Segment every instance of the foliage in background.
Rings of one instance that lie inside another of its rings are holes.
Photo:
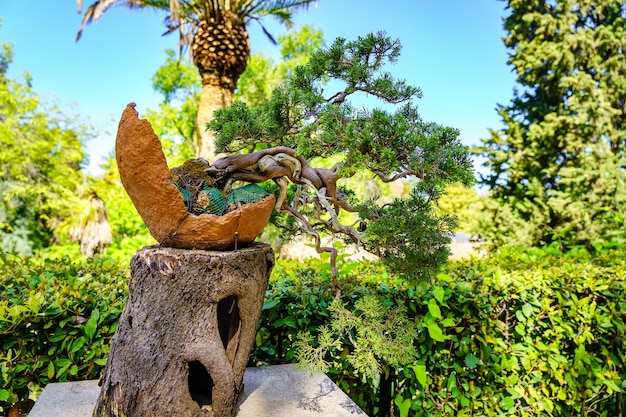
[[[603,0],[598,2],[509,0],[506,5],[509,13],[503,24],[508,35],[503,40],[511,52],[509,62],[516,71],[518,87],[510,104],[498,106],[505,128],[493,131],[477,151],[485,157],[489,173],[482,178],[483,184],[490,187],[493,200],[486,205],[488,216],[481,226],[485,239],[496,245],[511,243],[522,245],[542,245],[557,241],[565,245],[585,244],[589,246],[600,242],[626,238],[623,231],[626,212],[626,63],[624,52],[626,45],[626,4],[620,0]]]
[[[438,203],[439,208],[442,212],[456,216],[458,224],[457,231],[472,235],[479,233],[477,221],[481,214],[482,204],[482,198],[475,189],[464,186],[461,184],[454,184],[446,188],[445,193],[440,199]]]
[[[113,231],[113,244],[107,248],[106,255],[118,261],[128,263],[137,250],[144,246],[153,245],[157,243],[148,230],[122,185],[114,158],[110,158],[105,165],[105,170],[102,175],[91,182],[93,188],[98,190],[100,196],[106,205],[110,224]]]
[[[240,78],[233,96],[234,101],[242,101],[251,106],[257,106],[271,99],[272,91],[280,85],[292,72],[298,66],[306,63],[314,52],[325,46],[325,42],[322,30],[310,25],[305,25],[297,29],[292,30],[278,36],[277,42],[280,49],[280,61],[276,62],[270,57],[260,54],[251,55],[247,68]]]
[[[22,81],[7,78],[6,72],[12,60],[12,48],[11,44],[1,43],[0,48],[0,164],[2,168],[0,174],[0,251],[29,255],[35,250],[63,240],[74,222],[81,220],[87,203],[79,198],[83,193],[83,177],[81,170],[86,160],[82,144],[92,136],[91,128],[83,124],[75,117],[69,116],[53,102],[47,102],[33,91],[31,76],[27,72]]]
[[[0,259],[0,415],[6,413],[9,405],[28,398],[35,399],[45,385],[51,382],[92,379],[97,379],[102,371],[126,296],[127,269],[112,261],[99,258],[75,261],[68,257],[41,262],[4,255]]]
[[[156,110],[148,109],[144,117],[149,120],[155,133],[160,140],[169,165],[174,166],[180,166],[185,161],[193,157],[195,153],[196,139],[195,121],[201,86],[200,77],[196,69],[189,61],[176,57],[174,50],[166,50],[166,61],[157,69],[152,78],[153,89],[162,95],[163,99]]]

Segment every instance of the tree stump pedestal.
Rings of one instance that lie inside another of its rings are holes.
[[[93,417],[160,417],[164,416],[177,417],[231,417],[235,415],[236,403],[243,389],[243,375],[253,345],[270,274],[274,264],[274,253],[269,245],[257,243],[236,251],[215,251],[180,249],[153,246],[139,250],[131,261],[131,280],[129,284],[129,295],[114,338],[101,384],[101,389]]]

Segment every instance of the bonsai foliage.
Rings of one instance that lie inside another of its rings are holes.
[[[288,80],[274,91],[269,102],[252,108],[240,102],[217,112],[208,128],[216,132],[218,151],[233,154],[216,161],[207,171],[221,187],[228,189],[233,182],[239,180],[257,183],[272,180],[276,183],[277,209],[280,214],[274,222],[291,233],[306,232],[314,237],[317,251],[330,253],[332,276],[338,295],[335,248],[321,245],[321,236],[325,233],[340,236],[378,255],[392,267],[411,278],[430,275],[446,260],[455,222],[454,216],[438,215],[436,205],[446,185],[458,182],[469,186],[474,180],[468,149],[458,140],[459,130],[422,120],[415,102],[422,94],[420,89],[395,78],[385,70],[386,65],[395,63],[400,55],[401,43],[380,32],[350,42],[339,37],[330,47],[313,53],[307,64],[296,68]],[[374,198],[360,197],[345,186],[345,179],[365,170],[382,182],[404,181],[410,185],[410,193],[387,202]],[[363,107],[373,101],[380,107]],[[329,169],[328,160],[339,161]]]

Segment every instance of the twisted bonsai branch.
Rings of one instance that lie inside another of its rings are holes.
[[[300,186],[308,186],[314,190],[315,197],[306,201],[317,206],[314,217],[319,222],[315,225],[322,225],[332,233],[341,233],[350,237],[355,243],[360,244],[361,240],[361,233],[352,227],[341,224],[339,220],[340,209],[350,212],[358,211],[349,204],[347,197],[336,185],[339,178],[339,164],[329,168],[313,168],[302,155],[296,156],[296,150],[283,146],[278,146],[243,155],[230,155],[217,160],[213,165],[204,171],[215,180],[215,185],[224,190],[229,190],[235,181],[242,181],[257,183],[273,180],[280,187],[280,193],[277,199],[276,210],[290,214],[300,222],[308,234],[315,238],[315,248],[318,253],[327,252],[331,254],[331,269],[333,285],[336,297],[340,297],[340,289],[338,281],[336,264],[337,250],[331,247],[322,246],[320,236],[318,232],[308,219],[296,210],[297,206],[300,202],[294,199],[292,208],[287,204],[286,197],[289,181]],[[330,221],[322,220],[323,214],[330,215]],[[298,197],[304,193],[300,189]]]

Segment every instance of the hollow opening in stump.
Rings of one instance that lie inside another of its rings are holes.
[[[212,405],[214,382],[206,368],[198,360],[188,363],[189,372],[188,375],[188,385],[190,394],[192,398],[202,410],[203,407]]]
[[[227,358],[232,365],[239,341],[239,334],[241,323],[241,319],[238,306],[237,297],[233,295],[231,295],[219,301],[217,309],[218,329],[226,354]]]

